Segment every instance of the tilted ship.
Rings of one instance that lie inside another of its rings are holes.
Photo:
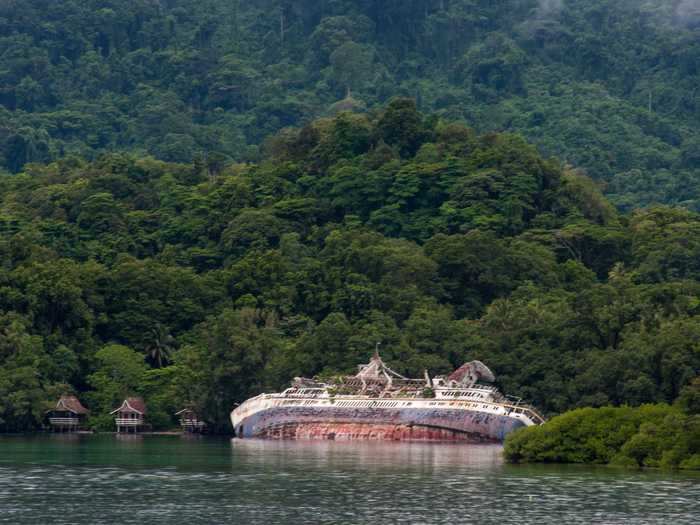
[[[291,387],[280,393],[262,394],[247,400],[231,412],[231,420],[236,438],[306,439],[344,439],[493,442],[501,442],[508,433],[520,427],[542,424],[545,419],[534,409],[502,394],[492,384],[495,380],[493,373],[479,360],[466,363],[448,376],[429,377],[426,371],[424,379],[409,379],[390,369],[375,352],[369,364],[360,365],[358,374],[327,383],[313,379],[295,378]]]

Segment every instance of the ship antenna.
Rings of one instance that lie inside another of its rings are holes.
[[[379,348],[381,344],[381,342],[377,342],[375,346],[374,357],[375,359],[379,359]]]

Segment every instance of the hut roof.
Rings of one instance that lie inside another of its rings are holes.
[[[144,402],[142,398],[138,397],[128,397],[122,402],[121,406],[110,413],[110,414],[114,414],[121,411],[129,411],[136,412],[140,414],[145,415],[147,410]]]
[[[89,410],[84,407],[76,396],[70,395],[65,395],[60,397],[57,403],[55,408],[50,411],[59,410],[63,410],[72,412],[80,415],[89,413]]]

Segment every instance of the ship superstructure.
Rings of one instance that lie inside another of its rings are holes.
[[[262,394],[248,400],[233,410],[231,420],[235,435],[242,438],[315,439],[368,439],[499,442],[514,429],[543,423],[544,419],[537,411],[515,399],[507,398],[492,385],[496,378],[480,360],[466,363],[448,376],[429,377],[426,371],[423,379],[409,379],[390,369],[376,351],[369,364],[359,366],[358,374],[325,383],[315,379],[295,378],[291,387],[280,393]]]

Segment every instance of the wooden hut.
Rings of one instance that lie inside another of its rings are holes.
[[[206,423],[200,419],[199,415],[191,408],[185,408],[174,414],[180,417],[180,425],[183,431],[189,433],[201,433],[205,431]]]
[[[62,432],[70,432],[79,430],[84,422],[89,410],[84,407],[76,396],[70,395],[63,395],[58,400],[55,407],[47,412],[49,425],[53,431]]]
[[[145,425],[146,406],[142,398],[138,397],[128,397],[122,403],[120,407],[110,413],[115,416],[115,421],[117,433],[126,432],[131,432],[136,433],[143,429]]]

